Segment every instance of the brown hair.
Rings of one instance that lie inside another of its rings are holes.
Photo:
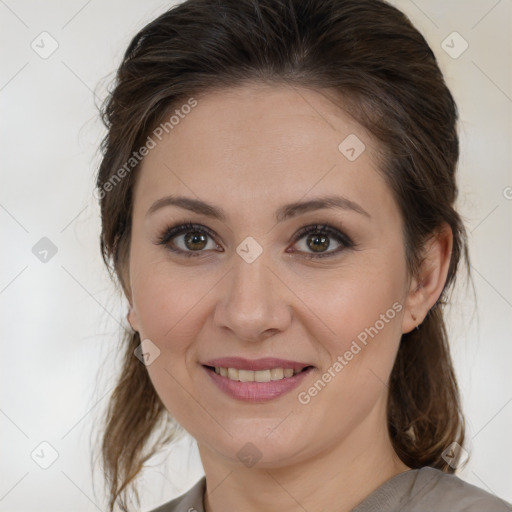
[[[393,193],[404,220],[405,249],[410,276],[418,272],[423,244],[445,222],[453,231],[453,247],[447,279],[441,296],[418,329],[403,335],[389,383],[388,426],[394,449],[405,464],[413,468],[428,466],[454,473],[441,454],[452,442],[464,443],[464,421],[442,313],[448,291],[454,283],[460,258],[468,260],[466,236],[462,222],[454,207],[457,191],[455,172],[458,158],[457,107],[428,44],[403,13],[382,0],[187,0],[146,25],[132,40],[118,70],[115,85],[101,110],[108,132],[102,143],[103,157],[96,181],[102,217],[101,250],[107,267],[120,282],[128,298],[130,293],[126,274],[129,251],[133,194],[137,165],[114,183],[113,179],[151,132],[176,106],[201,93],[254,82],[281,83],[323,91],[338,91],[344,108],[375,137],[382,149],[381,170]],[[133,354],[140,342],[139,333],[125,332],[123,369],[109,404],[102,437],[101,454],[108,479],[111,511],[117,501],[126,511],[125,495],[132,486],[136,493],[134,482],[145,461],[175,437],[177,427],[155,392],[146,369]]]

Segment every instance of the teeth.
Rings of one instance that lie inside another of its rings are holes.
[[[271,380],[279,380],[283,378],[284,378],[284,370],[280,368],[275,368],[270,370],[270,376]]]
[[[302,371],[300,370],[278,368],[256,371],[232,368],[215,367],[215,373],[233,380],[243,382],[268,382],[291,377]]]

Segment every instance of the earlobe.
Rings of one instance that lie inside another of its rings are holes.
[[[133,330],[137,332],[139,330],[138,328],[138,324],[135,311],[134,312],[133,306],[129,305],[129,310],[126,317],[128,322]]]
[[[452,229],[445,223],[429,240],[425,245],[422,262],[417,276],[412,279],[406,303],[405,312],[403,319],[402,332],[407,333],[420,326],[430,310],[437,302],[443,291],[450,266],[453,238]]]
[[[402,333],[404,334],[408,333],[414,329],[418,329],[421,322],[421,319],[419,322],[417,315],[413,312],[411,310],[409,306],[406,306],[406,310],[403,317],[402,326]]]

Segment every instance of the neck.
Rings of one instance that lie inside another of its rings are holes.
[[[349,512],[372,492],[389,479],[409,469],[395,454],[386,428],[376,431],[371,415],[344,439],[326,447],[305,460],[284,466],[277,463],[265,468],[248,468],[227,461],[204,445],[198,445],[205,472],[207,485],[205,512],[221,512],[227,510],[234,510],[275,512],[285,510],[293,512],[333,510],[340,512]]]

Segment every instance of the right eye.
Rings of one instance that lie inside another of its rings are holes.
[[[163,245],[171,251],[186,257],[195,257],[200,256],[208,250],[215,250],[219,252],[223,252],[219,245],[215,242],[213,233],[207,227],[197,224],[187,223],[165,228],[163,232],[158,238],[157,245]]]

